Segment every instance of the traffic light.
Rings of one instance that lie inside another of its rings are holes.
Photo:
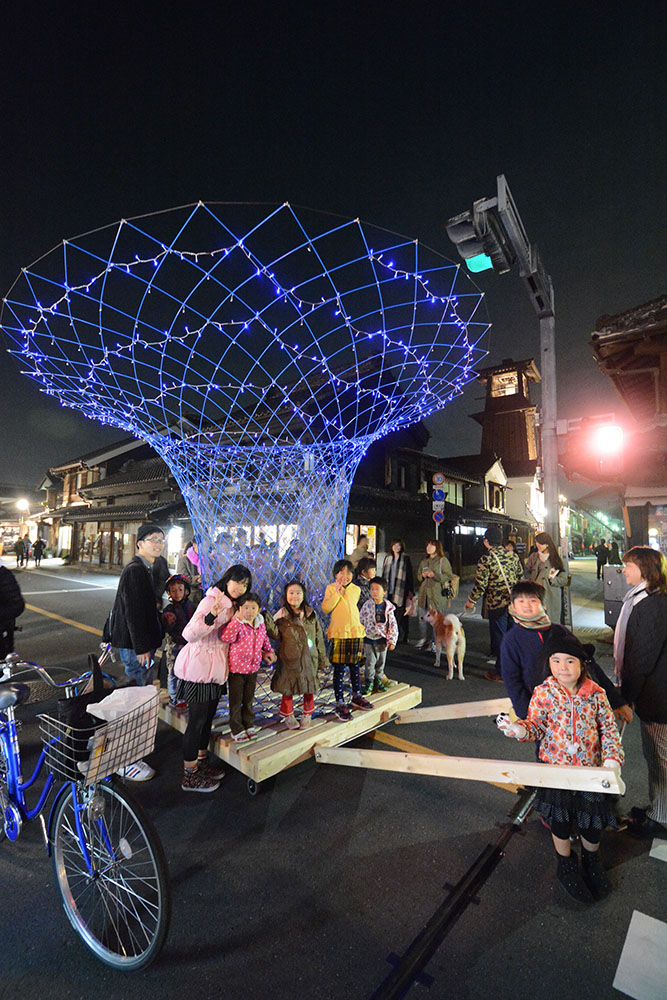
[[[481,199],[474,203],[472,209],[449,219],[446,225],[447,234],[471,272],[478,272],[492,268],[499,274],[509,271],[516,258],[507,234],[496,209],[497,199]]]
[[[482,240],[475,231],[473,223],[473,215],[472,211],[467,211],[447,220],[446,230],[450,240],[454,243],[459,254],[466,263],[469,270],[473,272],[479,272],[493,267],[493,261],[484,251]]]

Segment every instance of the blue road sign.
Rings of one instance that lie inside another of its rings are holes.
[[[435,501],[445,501],[445,494],[444,490],[440,489],[433,489],[432,499]]]
[[[432,516],[435,523],[442,523],[444,519],[444,512],[440,511],[434,511]]]

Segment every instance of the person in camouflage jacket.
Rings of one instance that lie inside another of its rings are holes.
[[[494,681],[503,680],[497,668],[502,637],[512,624],[508,611],[511,587],[520,580],[521,576],[514,555],[502,547],[502,533],[498,526],[492,525],[487,529],[484,539],[484,544],[487,550],[478,562],[474,585],[464,607],[468,610],[474,610],[476,601],[483,595],[485,608],[488,615],[491,651],[491,657],[487,662],[494,667],[484,675],[486,679]]]

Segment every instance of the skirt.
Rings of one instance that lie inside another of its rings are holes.
[[[364,661],[363,646],[363,638],[333,638],[331,641],[331,653],[330,660],[332,664],[356,664]]]
[[[188,703],[205,703],[211,701],[218,701],[222,695],[227,693],[227,684],[197,682],[179,679],[176,694],[176,701],[184,701]]]
[[[583,834],[590,830],[600,832],[608,827],[617,828],[618,824],[613,807],[618,797],[601,793],[548,788],[540,788],[535,801],[535,808],[548,823],[568,824]]]

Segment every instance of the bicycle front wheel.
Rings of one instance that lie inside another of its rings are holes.
[[[53,858],[56,877],[67,917],[84,942],[102,962],[117,969],[131,971],[146,967],[159,954],[168,930],[171,907],[167,869],[163,849],[152,823],[144,812],[123,788],[104,782],[98,785],[81,812],[81,826],[90,860],[90,869],[86,862],[75,819],[76,801],[71,787],[58,804],[53,824]]]

